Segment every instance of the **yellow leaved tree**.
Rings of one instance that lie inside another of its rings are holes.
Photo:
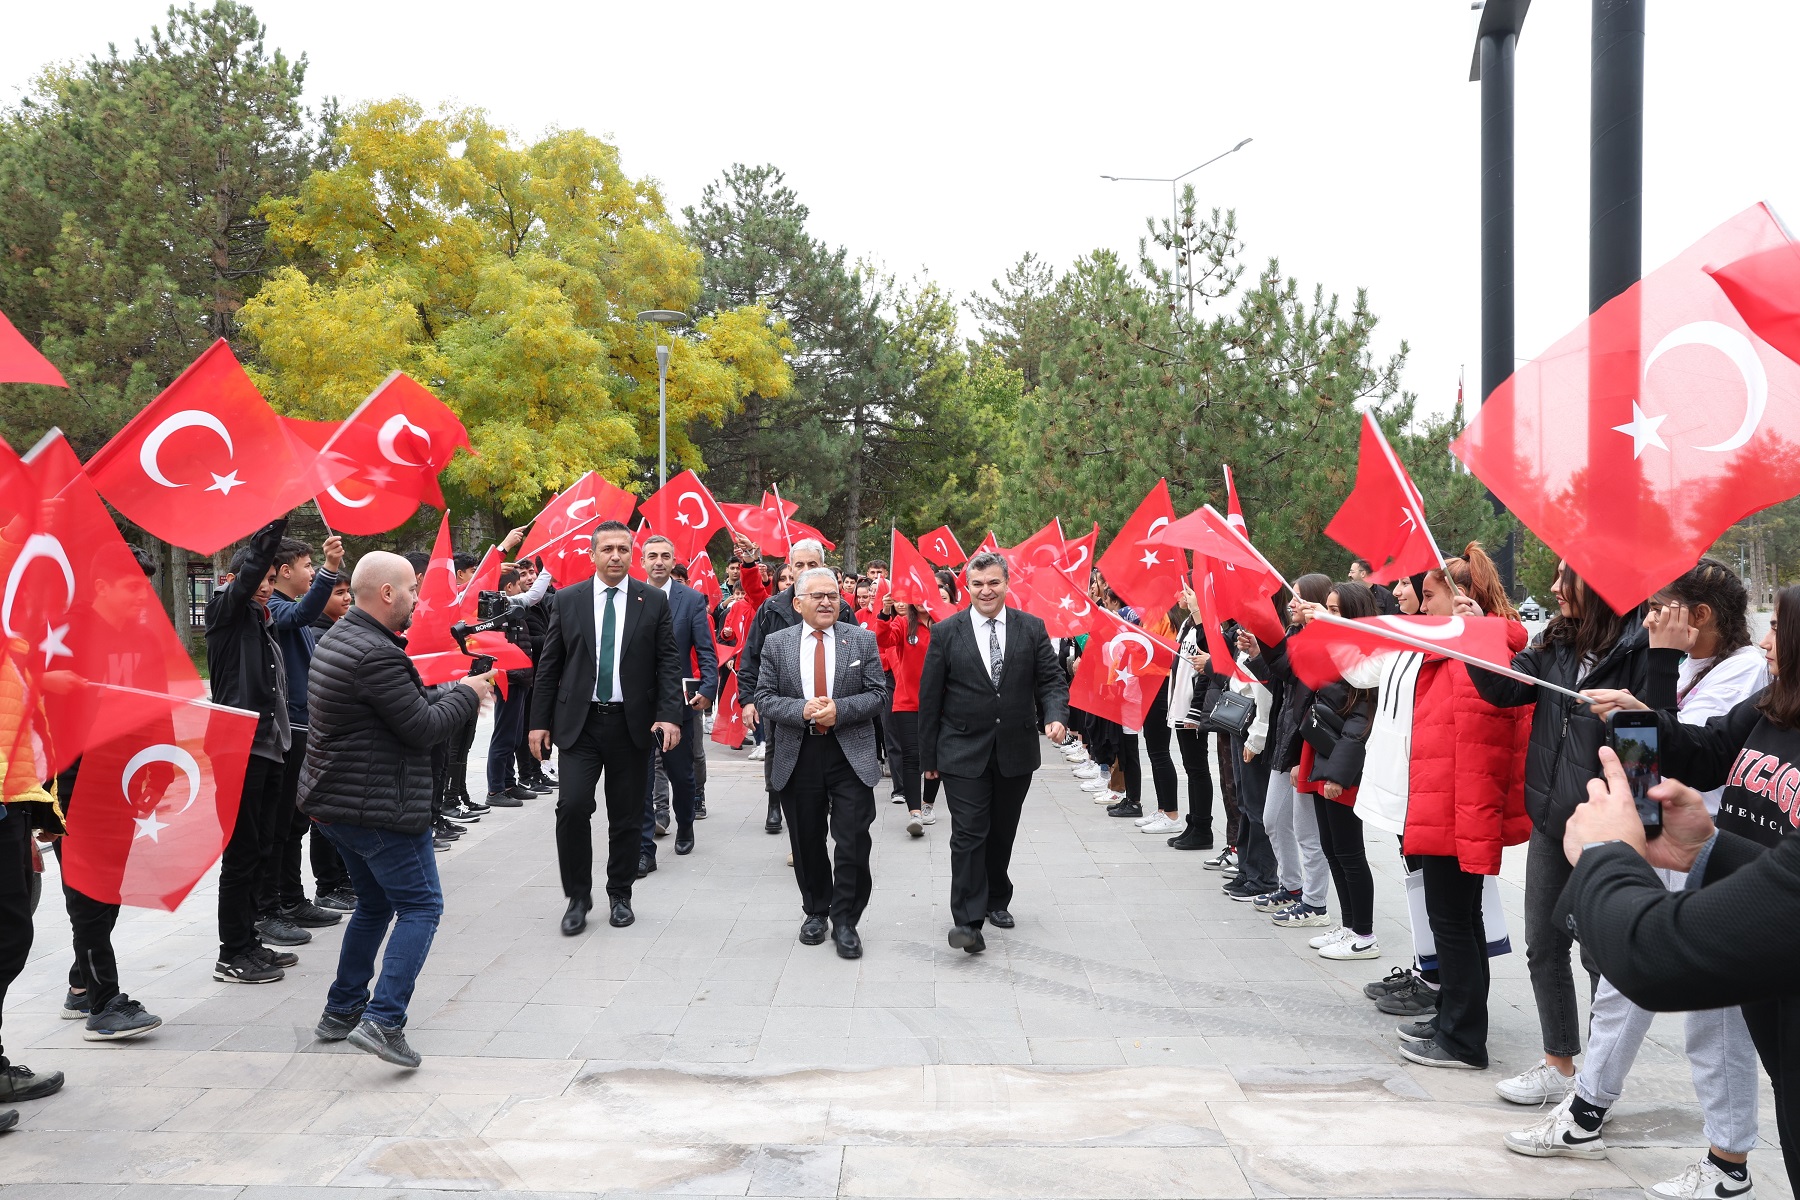
[[[581,131],[559,131],[521,149],[479,110],[446,110],[431,116],[409,99],[367,105],[349,115],[336,132],[335,167],[308,176],[297,196],[269,201],[262,210],[275,243],[297,264],[275,273],[237,315],[256,350],[256,379],[278,409],[319,420],[343,417],[392,370],[401,368],[431,388],[462,417],[478,455],[454,460],[444,480],[483,507],[516,519],[531,515],[546,495],[594,469],[620,485],[653,474],[658,410],[655,328],[634,321],[641,309],[687,309],[699,296],[701,256],[671,221],[656,186],[624,175],[616,148]],[[789,389],[786,328],[762,307],[740,307],[705,316],[674,343],[668,379],[670,470],[704,465],[685,433],[692,423],[723,421],[747,394],[778,395]]]

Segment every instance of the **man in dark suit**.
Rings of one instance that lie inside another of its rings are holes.
[[[663,592],[670,604],[676,655],[683,677],[699,680],[685,711],[682,746],[660,754],[676,822],[675,853],[680,856],[693,852],[696,795],[694,750],[703,731],[698,717],[710,707],[717,693],[717,659],[704,595],[673,577],[674,543],[660,535],[652,535],[642,544],[641,554],[648,585]],[[637,873],[640,878],[656,870],[654,768],[646,773],[645,810]]]
[[[799,936],[802,943],[815,946],[824,940],[828,915],[839,956],[860,958],[861,944],[856,926],[872,892],[870,828],[875,816],[873,787],[880,781],[876,726],[887,689],[875,636],[850,621],[838,621],[841,604],[833,572],[816,567],[801,574],[793,587],[794,607],[802,622],[771,633],[764,643],[754,699],[770,732],[769,778],[786,815],[795,872],[806,916]],[[835,866],[826,846],[827,829],[835,843]]]
[[[592,858],[591,818],[596,809],[595,792],[604,771],[608,837],[606,891],[611,904],[610,923],[618,928],[634,921],[631,903],[650,751],[659,742],[666,751],[679,746],[684,709],[681,688],[682,664],[677,657],[669,601],[660,591],[628,578],[632,533],[619,521],[606,521],[595,527],[590,550],[597,575],[556,593],[533,688],[529,744],[540,761],[548,757],[552,743],[562,752],[556,831],[558,860],[568,907],[561,924],[565,935],[579,934],[592,907]]]
[[[1009,570],[1003,556],[983,551],[969,561],[966,578],[972,607],[934,625],[920,683],[919,734],[921,768],[926,778],[941,778],[952,817],[952,927],[948,944],[974,954],[985,949],[982,925],[988,919],[1001,928],[1012,928],[1010,861],[1024,799],[1040,760],[1038,719],[1053,742],[1067,737],[1068,682],[1041,619],[1005,606]]]

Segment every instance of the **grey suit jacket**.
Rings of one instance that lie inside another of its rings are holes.
[[[833,695],[837,708],[836,736],[849,763],[864,784],[875,788],[880,778],[874,722],[882,711],[887,685],[874,634],[840,620],[835,626],[836,659],[833,670]],[[768,722],[770,733],[770,786],[778,790],[786,787],[792,776],[803,740],[811,736],[801,715],[805,706],[804,682],[800,672],[800,642],[809,629],[805,622],[770,634],[764,642],[754,701],[761,721]]]

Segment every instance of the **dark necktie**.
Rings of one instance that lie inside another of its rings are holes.
[[[615,587],[605,588],[604,612],[598,652],[596,694],[597,699],[602,702],[612,702],[614,689],[613,668],[615,654],[616,626],[614,599],[619,589]]]
[[[989,620],[988,655],[993,684],[997,689],[1000,685],[1002,670],[1002,653],[997,632],[997,620]]]

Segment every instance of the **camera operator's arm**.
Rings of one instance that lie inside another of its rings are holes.
[[[517,608],[535,607],[540,604],[549,593],[549,589],[553,582],[551,575],[546,571],[539,571],[532,585],[526,592],[510,598],[512,607]]]

